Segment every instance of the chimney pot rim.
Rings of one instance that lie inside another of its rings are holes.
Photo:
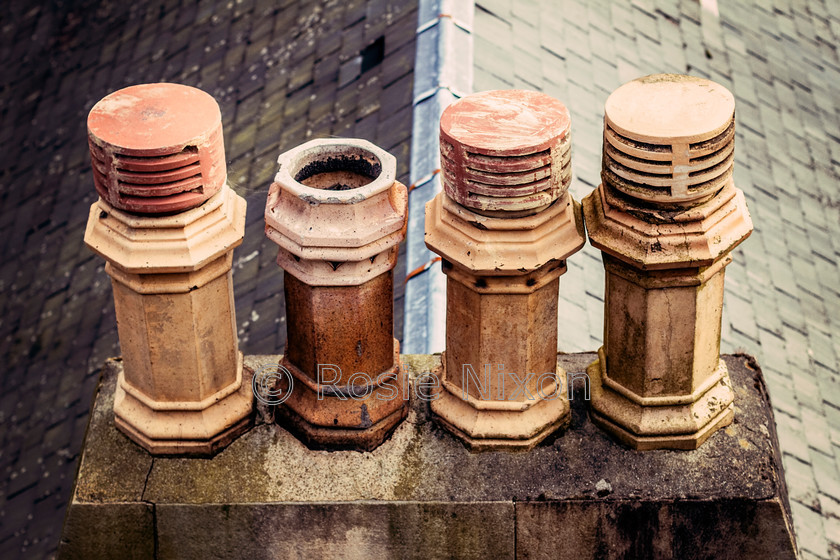
[[[367,140],[350,138],[327,138],[311,140],[281,154],[277,160],[280,166],[274,180],[285,190],[313,204],[353,204],[361,202],[390,189],[396,181],[396,158],[392,155]],[[374,159],[379,168],[376,177],[366,184],[344,190],[333,190],[308,186],[295,179],[300,171],[310,164],[335,155],[355,156]]]

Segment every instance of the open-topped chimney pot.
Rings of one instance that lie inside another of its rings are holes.
[[[692,449],[702,444],[713,432],[732,422],[734,396],[725,364],[719,357],[725,267],[731,260],[730,252],[749,235],[753,228],[742,191],[735,188],[732,176],[735,100],[729,91],[708,79],[662,73],[634,80],[616,90],[606,101],[602,184],[582,201],[590,242],[602,251],[606,274],[604,344],[588,371],[592,384],[591,416],[598,425],[636,449],[674,448]]]
[[[266,236],[279,246],[277,262],[283,269],[287,319],[287,343],[282,365],[293,377],[293,389],[276,409],[280,419],[310,447],[370,450],[380,445],[407,414],[407,381],[399,360],[399,344],[393,337],[393,270],[407,226],[407,188],[396,180],[396,158],[363,139],[324,139],[310,141],[279,156],[280,170],[270,188],[265,211]]]

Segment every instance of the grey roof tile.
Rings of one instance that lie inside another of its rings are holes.
[[[815,440],[813,434],[808,441],[811,446],[811,462],[813,469],[818,491],[834,499],[840,499],[840,480],[836,477],[837,465],[834,460],[834,454],[828,438]],[[806,438],[810,432],[814,434],[819,432],[821,427],[817,422],[822,416],[818,414],[814,414],[809,417],[803,416],[803,422],[808,422],[808,430],[806,430]],[[821,446],[820,448],[814,449],[813,442]],[[827,452],[822,452],[822,446],[825,446]],[[827,425],[822,425],[823,429],[827,428]]]
[[[806,374],[800,371],[794,370],[794,389],[797,400],[801,407],[808,408],[821,413],[823,409],[823,401],[820,387],[816,376]]]
[[[747,299],[743,299],[730,292],[725,299],[724,304],[727,314],[736,319],[737,323],[733,325],[733,328],[752,339],[752,344],[749,346],[744,346],[745,350],[750,347],[754,347],[755,343],[759,341],[758,328],[753,312],[753,308],[751,302]],[[743,294],[747,296],[750,294]]]
[[[828,333],[829,325],[827,321],[823,320],[824,312],[822,317],[814,317],[809,319],[809,324],[808,335],[810,354],[816,363],[828,368],[833,367],[837,360],[836,354],[832,345],[830,336]]]
[[[541,11],[540,0],[516,0],[515,5],[515,9],[511,11],[511,23],[517,20],[524,22],[533,27],[535,27],[539,24]]]
[[[513,83],[495,75],[489,72],[482,72],[476,76],[474,82],[474,91],[484,91],[500,89],[508,89],[513,87]]]
[[[815,364],[814,368],[817,374],[818,383],[823,399],[824,406],[821,411],[826,417],[830,424],[832,422],[832,411],[840,410],[840,377],[835,370],[825,367],[820,364]],[[835,343],[835,354],[840,349]]]
[[[557,24],[553,23],[540,26],[539,31],[539,35],[542,49],[554,55],[562,60],[566,59],[567,51],[567,45],[563,34],[564,28]]]
[[[633,24],[636,32],[649,39],[658,43],[660,41],[659,28],[656,15],[654,14],[651,6],[644,8],[638,3],[634,3],[631,11]]]
[[[823,519],[823,523],[827,539],[829,543],[831,554],[837,555],[840,550],[840,518],[834,517],[826,514]]]
[[[565,62],[567,71],[566,79],[570,84],[574,84],[588,91],[592,91],[593,80],[590,61],[581,57],[574,52],[570,50],[567,54]],[[582,99],[572,97],[566,104],[569,105],[582,100]]]
[[[790,492],[791,500],[810,507],[817,504],[817,490],[813,472],[810,463],[810,455],[804,434],[805,429],[799,420],[784,416],[777,421],[780,441],[784,441],[795,454],[784,453],[783,458],[786,476],[794,481],[796,489]],[[799,456],[804,453],[805,459]]]
[[[840,271],[836,261],[828,259],[820,255],[816,255],[814,262],[814,266],[820,286],[820,293],[829,293],[829,299],[834,299],[840,297],[840,283],[837,281],[840,276]]]
[[[564,27],[564,39],[567,45],[567,49],[582,58],[588,60],[592,58],[593,52],[590,47],[588,28],[581,28],[574,25],[568,25]]]
[[[414,65],[414,57],[415,55],[414,42],[405,45],[394,52],[382,62],[381,69],[381,84],[386,86],[407,74],[412,72]]]
[[[481,0],[475,3],[475,16],[477,20],[481,13],[485,13],[488,12],[498,18],[504,20],[508,20],[511,16],[511,8],[513,4],[512,0]]]
[[[486,32],[480,36],[476,36],[476,39],[480,38],[486,41],[494,43],[503,48],[511,46],[513,41],[513,25],[510,21],[501,18],[494,12],[488,12],[477,8],[475,15],[475,25],[486,29]],[[475,48],[474,57],[482,56],[482,49]],[[480,3],[477,7],[481,7]]]
[[[593,8],[592,3],[579,0],[568,0],[562,4],[561,10],[564,20],[577,28],[584,30],[592,23],[591,11]]]
[[[615,66],[616,53],[614,39],[613,35],[606,29],[593,25],[588,28],[588,35],[589,48],[593,56],[593,63],[599,60],[604,61]]]
[[[544,80],[557,84],[565,84],[567,75],[566,68],[566,63],[565,59],[560,57],[555,53],[546,49],[542,49],[540,54],[541,66],[541,72]]]
[[[771,402],[776,412],[776,423],[778,428],[783,422],[787,421],[787,417],[799,419],[801,413],[801,409],[796,399],[792,383],[789,377],[784,374],[780,374],[771,368],[767,368],[763,367],[762,370],[768,386],[768,389],[772,394]],[[806,457],[807,449],[796,451],[802,444],[801,437],[795,437],[800,434],[785,433],[786,442],[790,441],[793,447],[785,447],[786,451],[791,450],[790,453],[794,455],[799,453]],[[785,416],[785,418],[781,418],[780,414]],[[799,441],[793,441],[794,437]]]
[[[633,38],[635,34],[635,29],[633,25],[632,7],[620,2],[614,2],[610,4],[611,14],[611,20],[613,29],[628,38]]]
[[[811,506],[803,505],[799,502],[793,503],[791,505],[798,542],[804,560],[808,558],[808,553],[813,554],[812,558],[828,558],[828,548],[822,525],[822,517],[811,507],[817,507],[819,501],[813,500]]]
[[[525,80],[539,87],[543,81],[542,68],[542,61],[540,57],[540,51],[538,47],[534,54],[522,49],[518,46],[514,46],[512,51],[514,70],[514,75],[518,78]]]
[[[475,37],[475,64],[476,68],[483,70],[492,75],[505,80],[509,81],[513,78],[514,72],[513,64],[514,58],[510,43],[506,47],[490,40],[479,37]]]
[[[417,15],[416,11],[410,11],[403,15],[387,28],[385,38],[385,55],[386,57],[407,43],[414,42],[415,32],[418,25]]]

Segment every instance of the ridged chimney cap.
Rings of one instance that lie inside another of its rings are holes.
[[[109,94],[93,107],[88,117],[88,136],[96,190],[103,199],[116,208],[139,214],[165,214],[182,211],[201,205],[220,190],[226,179],[226,169],[220,108],[209,94],[198,89],[180,84],[157,83],[132,86]]]

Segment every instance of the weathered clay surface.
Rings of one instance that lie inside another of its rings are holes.
[[[703,142],[720,134],[730,127],[734,113],[734,95],[724,87],[710,80],[698,77],[678,74],[654,74],[630,81],[615,90],[608,98],[605,104],[605,114],[609,115],[608,125],[619,133],[642,142],[658,145],[668,145],[673,142],[688,143]]]
[[[407,374],[399,360],[399,344],[394,340],[392,356],[393,365],[364,383],[355,383],[352,377],[350,384],[330,383],[319,383],[311,379],[284,356],[281,364],[294,376],[294,389],[282,406],[275,407],[275,416],[282,425],[313,449],[353,449],[361,451],[372,451],[382,443],[405,418],[408,412],[408,397]]]
[[[544,267],[533,273],[521,276],[483,277],[466,273],[445,262],[444,271],[448,274],[447,291],[447,346],[444,362],[448,373],[447,379],[459,393],[463,392],[475,398],[480,399],[479,386],[474,381],[467,387],[467,378],[462,374],[465,367],[471,366],[480,380],[484,378],[485,365],[490,365],[488,395],[514,405],[512,409],[527,408],[529,394],[537,394],[537,378],[541,373],[554,373],[557,333],[557,295],[560,277],[565,271],[565,261],[560,261],[552,266]],[[498,376],[498,371],[514,373],[524,381],[528,372],[535,375],[526,384],[527,391],[515,392],[519,384],[512,376]]]
[[[407,188],[395,180],[396,161],[394,157],[369,142],[353,139],[312,140],[282,155],[278,158],[281,166],[270,189],[265,211],[266,235],[279,246],[277,263],[288,273],[311,286],[356,286],[392,269],[396,264],[399,243],[404,239],[407,226]]]
[[[585,241],[580,208],[567,191],[571,178],[570,155],[570,121],[567,109],[559,101],[541,93],[513,90],[478,93],[462,99],[445,109],[440,126],[443,191],[426,205],[425,244],[444,259],[442,268],[447,277],[447,316],[446,351],[438,376],[441,382],[431,409],[441,424],[473,450],[530,449],[569,421],[563,382],[566,373],[556,369],[558,277],[566,271],[566,258],[580,249]]]
[[[309,142],[279,156],[280,169],[271,187],[265,209],[266,235],[278,245],[278,264],[284,269],[287,322],[287,351],[283,364],[297,380],[293,393],[278,407],[277,417],[311,447],[373,449],[381,443],[407,414],[404,400],[381,398],[391,390],[380,385],[401,383],[398,346],[393,336],[393,269],[407,225],[407,189],[395,180],[396,158],[366,141],[350,139],[328,139]],[[372,380],[382,380],[359,389],[365,398],[348,397],[346,393],[358,390],[352,376],[360,372]],[[332,365],[327,384],[319,373],[319,365]],[[344,394],[331,394],[336,387]]]
[[[290,275],[286,275],[284,285],[287,304],[287,347],[286,358],[313,380],[317,375],[317,364],[334,364],[342,371],[336,384],[344,385],[353,373],[358,372],[375,375],[394,366],[393,345],[393,318],[391,313],[393,297],[393,272],[388,271],[365,283],[355,286],[310,286]]]
[[[593,246],[641,270],[663,270],[685,266],[709,266],[727,254],[746,238],[752,230],[752,223],[743,194],[730,178],[716,194],[702,204],[688,209],[670,210],[651,207],[623,196],[606,181],[584,200],[583,210],[590,241]]]
[[[444,192],[460,204],[484,215],[530,215],[545,208],[567,192],[571,181],[570,148],[571,144],[569,112],[561,102],[543,93],[520,90],[502,90],[471,94],[445,108],[440,121],[441,173]]]
[[[442,192],[426,205],[426,245],[444,257],[443,270],[447,277],[447,323],[445,359],[438,373],[441,383],[431,409],[443,425],[475,451],[498,449],[529,449],[568,422],[568,405],[562,384],[565,374],[554,369],[557,341],[557,320],[558,279],[566,270],[565,259],[583,245],[584,237],[578,208],[568,193],[548,209],[535,215],[519,218],[493,218],[479,215],[453,201]],[[471,379],[466,368],[476,373]]]
[[[161,214],[178,212],[201,205],[220,190],[226,179],[226,168],[220,108],[212,97],[199,89],[179,84],[160,83],[136,85],[119,90],[107,96],[94,105],[88,117],[88,133],[95,187],[100,196],[114,207],[138,214]]]
[[[430,249],[449,261],[478,275],[487,276],[521,275],[538,269],[548,264],[562,261],[582,248],[585,241],[585,235],[580,205],[567,193],[548,208],[536,214],[514,219],[484,216],[458,204],[442,192],[426,205],[425,224],[425,242]]]
[[[135,215],[116,209],[101,199],[91,206],[85,234],[85,242],[91,250],[110,262],[118,262],[120,269],[133,274],[158,273],[162,274],[196,272],[215,260],[229,248],[238,246],[242,241],[245,224],[245,200],[226,187],[199,207],[172,215],[148,217]]]
[[[92,206],[85,239],[89,247],[109,261],[105,268],[111,277],[124,366],[116,394],[114,410],[116,426],[152,454],[212,454],[221,449],[248,427],[253,406],[251,384],[243,379],[242,356],[238,350],[231,271],[233,249],[241,243],[244,231],[245,201],[226,186],[205,205],[174,216],[138,217],[114,209],[101,200]]]
[[[724,267],[731,262],[730,251],[750,235],[753,226],[742,193],[735,187],[730,173],[734,138],[734,100],[726,88],[703,79],[672,75],[656,75],[632,81],[611,94],[606,106],[603,183],[582,201],[591,243],[602,250],[606,275],[604,346],[588,371],[593,384],[592,420],[635,449],[673,448],[691,449],[700,445],[716,430],[732,422],[734,397],[725,366],[719,360],[720,334],[724,287]],[[625,162],[639,172],[649,173],[628,188],[626,169],[619,162],[624,157],[614,150],[633,156]],[[691,186],[696,178],[704,179],[697,187]]]
[[[471,94],[448,106],[441,116],[440,129],[442,138],[452,145],[472,153],[496,157],[528,156],[550,149],[566,138],[570,128],[570,116],[567,108],[559,100],[540,92],[521,90],[497,90]]]
[[[404,379],[400,369],[398,344],[392,335],[393,272],[389,270],[358,286],[309,286],[291,275],[286,275],[284,284],[287,306],[287,350],[282,363],[295,377],[295,386],[289,397],[278,409],[278,417],[285,420],[284,424],[312,447],[372,449],[376,447],[406,415],[406,402],[402,399]],[[389,399],[383,398],[390,390],[400,394]],[[332,367],[319,373],[318,366],[328,364]],[[387,382],[393,389],[379,387]],[[373,384],[363,388],[369,379]]]
[[[494,452],[471,453],[432,419],[426,400],[412,398],[409,416],[385,443],[370,453],[312,450],[274,423],[257,420],[257,425],[212,459],[151,458],[115,431],[110,413],[121,363],[107,363],[95,402],[61,541],[61,558],[95,558],[102,551],[119,558],[148,557],[150,550],[168,558],[439,558],[556,558],[568,560],[617,556],[629,558],[714,558],[722,560],[795,559],[793,535],[773,416],[760,370],[749,357],[729,356],[723,358],[731,376],[739,421],[714,434],[701,448],[690,451],[659,450],[641,453],[618,444],[590,421],[582,382],[576,382],[569,430],[525,453]],[[437,356],[402,356],[411,367],[411,394],[440,363]],[[559,355],[559,368],[579,374],[596,356],[589,354]],[[244,360],[249,371],[280,362],[281,356],[249,356]]]
[[[657,74],[631,81],[614,91],[606,101],[602,179],[626,194],[644,201],[673,205],[697,203],[717,193],[731,177],[735,137],[734,126],[735,99],[726,88],[707,79],[675,74]]]
[[[561,260],[525,275],[509,276],[480,276],[445,262],[443,269],[447,276],[447,346],[442,358],[442,367],[436,371],[442,383],[436,393],[440,397],[431,403],[431,409],[443,425],[475,451],[506,448],[527,450],[568,422],[569,409],[565,389],[565,372],[556,366],[558,278],[566,271],[565,261]]]

